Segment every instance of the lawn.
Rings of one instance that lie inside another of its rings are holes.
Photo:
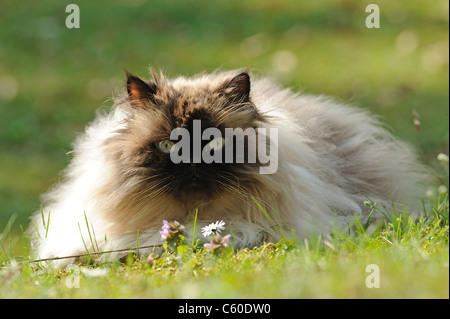
[[[192,245],[192,240],[186,239],[160,254],[143,254],[137,259],[134,251],[130,253],[128,259],[121,262],[105,263],[92,258],[83,264],[68,266],[58,270],[53,269],[44,262],[33,262],[17,257],[4,261],[0,273],[0,298],[217,298],[221,299],[262,298],[449,298],[449,211],[448,194],[441,194],[425,218],[413,219],[383,210],[379,203],[371,203],[374,215],[383,214],[388,216],[388,221],[377,225],[365,225],[356,220],[349,228],[349,232],[334,233],[329,238],[285,239],[278,243],[268,243],[253,249],[233,249],[225,246],[215,250],[206,249],[201,245]],[[186,249],[176,249],[184,245]]]
[[[122,0],[118,1],[78,1],[80,12],[80,29],[68,29],[65,24],[67,3],[62,1],[20,1],[4,0],[0,5],[0,226],[2,232],[0,252],[0,298],[69,297],[156,297],[173,298],[182,297],[365,298],[448,297],[448,202],[441,184],[448,188],[448,171],[436,159],[439,153],[449,153],[449,78],[448,1],[323,1],[175,1]],[[426,210],[430,218],[420,221],[402,220],[401,227],[393,222],[364,232],[338,235],[323,242],[315,238],[290,240],[250,250],[226,251],[216,256],[199,248],[182,256],[160,255],[151,266],[144,261],[98,265],[94,269],[107,269],[94,275],[90,266],[67,272],[53,271],[32,263],[15,265],[11,258],[21,262],[28,258],[27,240],[20,231],[28,226],[30,215],[41,208],[40,196],[59,179],[61,170],[68,164],[72,141],[95,116],[96,109],[109,109],[113,92],[124,89],[125,69],[145,78],[149,65],[165,71],[170,77],[220,69],[250,68],[255,75],[269,75],[296,91],[333,96],[339,101],[370,110],[381,117],[395,135],[415,146],[428,166],[433,167],[442,180],[429,192],[432,209]],[[380,9],[380,29],[367,29],[365,8],[370,3],[377,3]],[[378,264],[380,269],[380,288],[366,288],[366,270],[368,264]],[[80,288],[68,289],[64,282],[80,269]],[[420,117],[420,129],[414,126],[411,115],[414,110]]]

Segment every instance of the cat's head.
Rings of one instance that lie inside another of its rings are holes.
[[[208,200],[224,193],[244,194],[247,186],[252,184],[258,172],[258,164],[248,160],[249,144],[249,136],[241,135],[245,141],[243,149],[234,149],[232,162],[226,160],[225,148],[230,146],[225,143],[226,129],[256,129],[264,119],[251,100],[251,81],[248,72],[204,76],[192,79],[180,78],[170,81],[161,74],[153,73],[153,80],[145,81],[127,72],[127,94],[126,103],[129,107],[129,115],[126,121],[126,128],[121,130],[118,135],[108,140],[109,158],[114,164],[117,176],[121,183],[133,183],[139,186],[139,191],[154,196],[164,195],[180,201]],[[182,162],[175,162],[170,152],[174,152],[174,145],[179,146],[182,139],[185,147],[177,150],[177,154],[184,152]],[[198,153],[199,149],[215,156],[213,161],[208,161]],[[187,145],[183,134],[174,139],[172,135],[177,129],[188,133]],[[204,136],[205,129],[212,129],[221,135]],[[237,147],[237,134],[231,147]],[[190,150],[186,154],[186,147]]]

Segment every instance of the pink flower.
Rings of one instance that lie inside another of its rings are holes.
[[[152,255],[150,255],[152,254],[148,255],[147,260],[147,264],[151,266],[152,264],[153,266],[154,260],[154,259]]]
[[[163,220],[162,232],[161,230],[160,232],[161,236],[161,240],[164,241],[168,239],[172,239],[176,237],[182,233],[184,229],[184,226],[179,223],[180,222],[174,221],[170,223],[166,220]]]
[[[213,252],[219,250],[223,248],[228,247],[228,243],[229,245],[231,235],[229,234],[223,237],[222,237],[218,234],[214,237],[209,238],[211,239],[210,243],[208,243],[204,244],[204,247],[208,249],[206,250]]]

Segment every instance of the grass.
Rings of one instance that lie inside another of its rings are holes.
[[[333,232],[330,238],[315,238],[291,240],[285,238],[278,243],[268,243],[252,249],[238,249],[226,248],[214,254],[198,245],[190,245],[180,253],[165,251],[159,256],[150,255],[150,263],[147,254],[137,258],[131,253],[126,261],[103,263],[90,261],[60,270],[44,267],[39,262],[28,262],[29,256],[14,256],[9,231],[12,222],[4,229],[1,237],[0,272],[0,298],[289,298],[449,298],[449,210],[448,193],[440,195],[425,216],[414,220],[407,214],[383,211],[389,218],[382,223],[363,224],[357,218],[346,233]],[[379,288],[367,288],[366,282],[372,274],[369,265],[377,265],[379,270]],[[373,216],[380,217],[383,209],[379,203],[368,202],[373,208]],[[23,252],[28,252],[26,236],[22,236]]]

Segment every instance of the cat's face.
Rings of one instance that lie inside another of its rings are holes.
[[[158,80],[155,74],[153,82],[145,82],[129,73],[127,80],[128,100],[132,107],[132,113],[127,122],[127,129],[122,131],[118,137],[111,141],[110,146],[123,178],[129,177],[139,181],[140,187],[151,195],[160,194],[168,195],[179,201],[206,200],[225,192],[238,193],[243,191],[247,183],[251,183],[258,166],[251,163],[225,163],[224,139],[214,137],[202,139],[197,133],[209,128],[217,128],[224,138],[226,128],[255,128],[262,119],[250,99],[250,79],[248,73],[242,73],[233,77],[225,78],[219,83],[199,83],[187,81],[181,85],[172,85],[161,76]],[[175,163],[169,154],[174,145],[182,139],[171,139],[171,132],[177,128],[182,128],[189,132],[188,144],[191,150],[187,161]],[[195,151],[195,142],[203,150],[206,146],[221,155],[223,160],[207,163]],[[246,143],[244,153],[248,151]]]

